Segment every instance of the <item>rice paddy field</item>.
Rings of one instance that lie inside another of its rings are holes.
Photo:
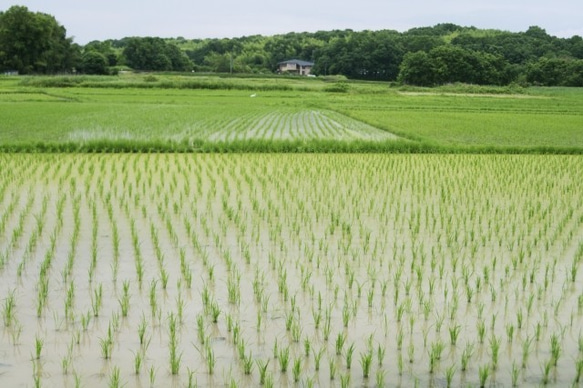
[[[83,385],[180,386],[197,383],[201,386],[312,385],[378,386],[445,385],[569,385],[578,382],[583,369],[583,274],[579,270],[583,257],[582,163],[579,156],[393,155],[291,155],[146,154],[138,155],[3,154],[1,160],[0,276],[3,295],[0,373],[8,386]]]
[[[190,152],[194,151],[269,152],[284,150],[291,152],[373,152],[570,153],[581,153],[583,146],[583,91],[579,89],[516,89],[452,86],[428,90],[390,88],[387,84],[334,82],[316,79],[222,79],[217,77],[130,75],[110,78],[70,77],[33,77],[20,80],[8,77],[0,78],[0,150],[9,151],[132,151]],[[344,93],[332,92],[339,83]]]
[[[129,387],[328,387],[423,387],[582,386],[583,362],[583,168],[579,90],[527,90],[520,94],[472,94],[443,90],[386,90],[379,84],[351,84],[348,93],[332,93],[314,80],[287,82],[286,91],[245,80],[228,81],[249,89],[200,89],[85,86],[43,87],[2,80],[0,143],[0,386]],[[187,152],[212,143],[228,151],[241,151],[255,140],[260,152]],[[272,152],[276,142],[291,142],[287,153]],[[115,145],[130,144],[131,154]],[[348,153],[332,152],[339,143]],[[512,121],[501,130],[502,118]],[[312,147],[307,154],[298,145]]]

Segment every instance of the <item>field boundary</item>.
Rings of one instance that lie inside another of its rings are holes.
[[[530,147],[472,146],[451,146],[417,142],[401,138],[396,140],[371,141],[365,140],[349,140],[343,141],[319,139],[305,140],[245,140],[224,142],[220,141],[190,141],[186,142],[121,140],[101,140],[81,142],[45,142],[0,144],[0,152],[5,153],[384,153],[407,154],[526,154],[583,155],[583,149],[576,147],[544,147],[540,146]]]

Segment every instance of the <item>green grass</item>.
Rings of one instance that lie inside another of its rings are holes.
[[[204,75],[131,74],[114,77],[32,77],[22,78],[0,77],[0,150],[18,152],[335,152],[468,153],[583,153],[583,90],[558,88],[548,89],[501,88],[454,85],[434,89],[420,88],[396,88],[387,83],[369,82],[349,82],[346,93],[330,93],[336,83],[323,79],[266,77],[262,78],[223,77]]]
[[[531,89],[527,95],[475,95],[432,92],[411,94],[407,92],[388,97],[363,100],[356,107],[354,100],[344,99],[338,110],[354,118],[410,139],[425,143],[429,142],[444,146],[529,147],[551,147],[556,148],[583,147],[583,132],[579,130],[583,125],[583,90],[539,90]]]

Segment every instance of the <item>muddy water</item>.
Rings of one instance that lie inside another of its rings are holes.
[[[0,386],[103,386],[115,383],[116,370],[125,386],[185,386],[194,381],[200,386],[257,386],[261,380],[257,361],[268,362],[265,375],[276,386],[338,386],[349,381],[349,386],[447,386],[449,369],[452,386],[477,386],[487,366],[487,386],[509,386],[513,381],[513,363],[520,386],[570,385],[575,379],[583,319],[581,312],[583,244],[582,162],[579,157],[519,156],[292,155],[3,155],[0,177],[0,250],[3,323],[0,340]],[[171,374],[171,316],[177,320],[175,348],[180,361],[176,375]],[[46,303],[39,305],[43,277],[48,282]],[[465,349],[472,349],[465,372],[461,369]],[[128,290],[127,316],[123,316],[124,282]],[[365,359],[371,354],[369,377],[363,377]],[[215,359],[213,374],[209,373],[209,348]],[[282,355],[289,354],[287,370],[282,373]],[[252,363],[251,374],[245,374],[244,358]],[[102,347],[111,341],[111,354],[106,358]],[[139,326],[145,326],[144,343],[140,343]],[[217,322],[213,322],[212,304],[219,310]],[[431,364],[432,348],[442,351]]]

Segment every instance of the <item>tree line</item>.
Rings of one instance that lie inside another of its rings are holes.
[[[275,73],[279,62],[294,58],[315,62],[313,73],[317,75],[342,75],[352,79],[391,81],[414,85],[429,86],[459,82],[476,84],[505,85],[513,83],[548,86],[583,86],[583,39],[579,36],[560,38],[549,35],[543,28],[533,26],[524,32],[479,29],[447,23],[400,32],[391,30],[367,31],[340,30],[294,33],[269,36],[256,35],[243,37],[218,39],[186,39],[182,37],[167,39],[156,37],[128,37],[121,39],[91,42],[83,46],[78,45],[66,36],[66,30],[50,15],[31,12],[24,6],[14,6],[4,12],[0,12],[0,71],[14,70],[24,74],[39,73],[80,72],[90,74],[109,74],[123,67],[146,71],[181,71],[271,74]]]

